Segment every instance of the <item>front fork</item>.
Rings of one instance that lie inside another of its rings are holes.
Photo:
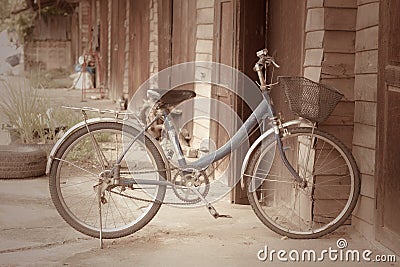
[[[272,119],[272,124],[276,141],[277,141],[278,148],[280,156],[286,168],[287,168],[301,188],[305,188],[307,185],[306,179],[301,178],[299,174],[293,167],[288,160],[284,151],[284,150],[280,134],[281,128],[281,120],[277,118]],[[286,129],[282,127],[283,131],[286,131]],[[289,134],[291,133],[287,133],[285,134]]]

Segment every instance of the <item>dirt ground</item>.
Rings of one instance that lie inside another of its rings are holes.
[[[337,239],[345,238],[349,249],[362,251],[371,250],[374,255],[383,255],[394,254],[377,243],[372,243],[363,238],[355,229],[349,226],[342,227],[333,233],[317,240],[293,240],[283,238],[265,227],[257,218],[249,206],[232,205],[227,197],[214,205],[220,213],[232,215],[232,219],[222,218],[216,220],[210,216],[204,207],[187,209],[163,206],[151,223],[138,232],[128,237],[115,240],[105,240],[105,249],[100,249],[98,240],[83,235],[73,229],[62,220],[52,203],[49,194],[47,176],[32,179],[0,180],[0,266],[276,266],[289,264],[276,258],[262,261],[258,259],[267,246],[269,252],[273,250],[284,250],[288,252],[295,249],[301,251],[314,249],[319,252],[330,248],[337,249]],[[114,108],[115,104],[107,100],[90,100],[86,102],[80,102],[80,91],[60,89],[46,91],[56,103],[65,104],[71,103],[80,106],[90,106],[106,108]],[[333,261],[326,257],[323,261],[311,262],[291,262],[297,266],[368,266],[398,266],[397,263],[355,262]]]

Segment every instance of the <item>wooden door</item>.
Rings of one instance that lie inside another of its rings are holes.
[[[129,95],[132,96],[143,82],[149,78],[149,33],[150,29],[149,18],[149,0],[130,0],[130,23],[129,61]]]
[[[126,10],[126,1],[121,0],[112,1],[111,28],[111,58],[110,62],[111,66],[111,79],[110,84],[112,95],[110,96],[112,100],[116,101],[123,93],[123,83],[125,63],[125,40],[126,30],[125,26]]]
[[[180,0],[172,0],[172,17],[171,57],[170,61],[173,66],[178,64],[195,61],[196,38],[197,22],[197,16],[196,1]],[[174,122],[179,130],[185,129],[190,139],[193,135],[193,122],[192,120],[194,112],[194,108],[193,103],[184,104],[183,108],[178,106],[177,109],[182,109],[182,115],[174,116]],[[173,89],[194,90],[194,83],[190,83],[188,84],[181,85]],[[177,72],[174,72],[171,78],[171,83],[176,84],[181,78]],[[190,68],[192,68],[193,77],[185,77],[186,81],[195,80],[194,71],[194,64],[190,64]]]
[[[267,0],[256,0],[252,1],[238,0],[215,0],[215,26],[216,31],[214,37],[214,61],[229,65],[254,79],[256,78],[253,67],[257,59],[255,55],[256,51],[265,47],[266,7]],[[251,111],[237,95],[220,87],[213,87],[212,96],[227,105],[233,108],[237,113],[240,119],[244,122],[250,114]],[[230,158],[231,163],[229,171],[227,170],[231,183],[238,181],[242,162],[247,151],[244,147],[236,151]],[[222,127],[218,127],[213,122],[211,132],[212,137],[217,141],[217,147],[221,146],[227,141],[229,137]],[[231,195],[231,202],[238,204],[248,204],[246,191],[241,189],[240,184],[237,184]],[[237,88],[237,93],[246,96],[246,89],[236,84],[236,80],[232,73],[231,81],[225,80],[222,84],[226,83],[231,88]],[[236,121],[231,120],[231,124],[227,128],[237,129]],[[227,119],[219,112],[218,106],[214,112],[222,119]],[[222,164],[222,169],[227,166],[228,162]]]
[[[397,31],[400,27],[400,1],[385,0],[380,2],[380,16],[379,73],[377,107],[377,128],[378,133],[376,155],[376,187],[377,191],[376,220],[375,224],[376,234],[376,239],[400,255],[400,213],[397,212],[400,205],[400,143],[398,139],[400,131],[400,36]]]
[[[98,69],[99,75],[102,79],[102,84],[105,88],[109,88],[108,84],[108,80],[109,54],[108,42],[109,38],[109,10],[108,1],[106,0],[101,0],[100,3],[100,19],[101,17],[100,24],[100,64],[101,68]]]
[[[213,61],[234,67],[235,65],[235,52],[234,47],[236,38],[235,33],[235,0],[215,0],[214,43]],[[234,93],[226,88],[234,89],[234,79],[233,74],[229,77],[220,74],[219,69],[215,73],[216,77],[215,78],[216,83],[221,84],[221,86],[213,85],[210,96],[216,100],[211,107],[212,118],[216,119],[211,121],[210,130],[210,136],[215,144],[216,148],[223,146],[230,138],[229,133],[232,133],[236,125],[232,118],[228,118],[220,108],[218,103],[224,104],[234,110],[236,109],[234,105]],[[232,178],[233,172],[233,168],[227,170],[231,158],[227,157],[220,162],[215,163],[220,173],[226,172],[225,175]]]

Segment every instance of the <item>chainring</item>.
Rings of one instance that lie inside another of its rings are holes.
[[[200,202],[201,198],[196,194],[191,189],[198,190],[200,194],[204,197],[206,197],[209,191],[210,187],[210,182],[207,175],[205,171],[184,173],[184,171],[178,170],[172,179],[172,187],[176,197],[185,202],[194,204]]]

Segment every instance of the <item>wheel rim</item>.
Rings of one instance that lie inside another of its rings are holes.
[[[93,232],[99,232],[100,228],[97,191],[92,187],[99,183],[99,175],[102,170],[95,152],[90,134],[85,134],[78,138],[67,148],[58,164],[57,171],[56,181],[58,196],[60,202],[68,216],[74,220],[78,225],[79,230],[83,228]],[[136,226],[152,209],[154,205],[161,205],[154,203],[154,200],[159,200],[163,198],[165,191],[159,186],[150,186],[142,187],[136,186],[135,189],[127,189],[123,192],[119,186],[105,192],[105,198],[107,202],[102,205],[102,230],[105,235],[114,233],[126,230]],[[143,143],[136,141],[131,150],[132,154],[128,153],[121,165],[124,166],[131,171],[135,171],[135,165],[142,174],[134,175],[134,178],[159,180],[160,176],[152,166],[157,166],[154,158],[145,148]],[[128,143],[132,136],[124,132],[122,137],[122,130],[110,129],[91,130],[91,132],[95,138],[109,162],[115,161],[117,157],[122,151],[123,146]],[[149,200],[147,202],[141,201],[115,194],[113,192],[121,193],[128,196],[140,198]],[[132,161],[137,159],[140,158],[140,164],[136,164]],[[152,167],[152,169],[144,169],[144,167]]]
[[[290,178],[290,174],[282,175],[284,167],[278,169],[269,165],[269,169],[265,170],[268,164],[262,165],[263,160],[273,160],[274,166],[278,160],[281,164],[279,152],[276,152],[276,141],[271,143],[263,149],[256,163],[252,174],[253,178],[249,188],[257,209],[259,210],[263,218],[278,231],[295,235],[309,235],[323,232],[340,222],[352,203],[355,188],[353,167],[346,155],[339,146],[324,136],[318,135],[318,141],[307,168],[302,168],[300,164],[294,164],[295,169],[299,172],[301,177],[306,177],[309,186],[304,190],[298,187]],[[311,133],[294,133],[282,138],[284,148],[289,155],[292,149],[299,157],[288,160],[292,163],[308,153],[303,148],[299,149],[303,137],[310,137]],[[335,193],[341,194],[336,200]],[[346,166],[347,172],[343,173],[344,166]],[[330,203],[336,204],[330,208]],[[330,175],[329,171],[337,175]],[[252,191],[252,187],[258,189]],[[283,196],[286,192],[287,196]]]

